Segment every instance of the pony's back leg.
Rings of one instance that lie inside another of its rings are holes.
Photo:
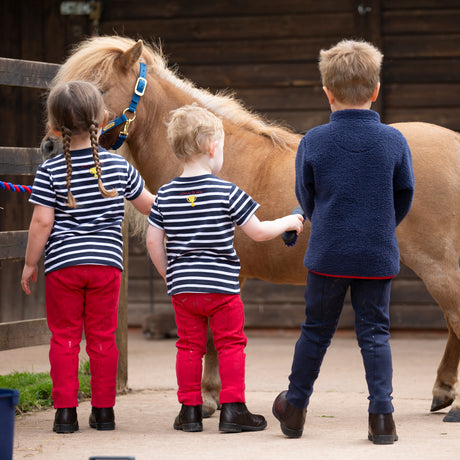
[[[460,399],[457,394],[458,368],[460,357],[460,272],[458,264],[451,263],[447,269],[445,263],[441,265],[436,262],[432,264],[428,264],[421,276],[429,292],[442,309],[448,326],[448,338],[444,354],[438,367],[436,380],[433,389],[433,397],[431,411],[437,411],[452,404],[451,410],[443,420],[460,422]]]
[[[460,399],[457,394],[456,389],[458,378],[458,366],[460,358],[460,340],[455,333],[447,320],[448,330],[448,338],[444,354],[437,370],[437,377],[433,389],[433,397],[431,409],[432,412],[445,408],[452,404],[452,408],[444,418],[444,422],[460,422]]]
[[[221,388],[221,383],[218,365],[218,356],[214,344],[211,330],[208,327],[207,340],[207,351],[204,360],[204,367],[202,381],[202,388],[203,408],[202,406],[203,417],[209,417],[217,410],[219,403],[219,395]]]

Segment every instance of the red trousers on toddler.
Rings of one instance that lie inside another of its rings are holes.
[[[117,325],[119,296],[121,273],[119,269],[111,266],[89,265],[79,265],[56,270],[46,275],[45,284],[45,294],[48,326],[52,334],[49,355],[51,369],[50,374],[53,382],[52,397],[55,408],[69,408],[79,406],[77,397],[79,385],[78,375],[80,344],[84,327],[86,342],[86,350],[90,360],[92,406],[99,408],[114,407],[116,392],[116,380],[118,361],[118,352],[115,340],[115,332]]]
[[[206,352],[208,318],[219,360],[219,372],[222,386],[219,403],[245,402],[245,354],[244,350],[247,343],[247,339],[244,333],[244,306],[239,295],[191,293],[182,293],[172,296],[172,302],[175,310],[178,338],[176,345],[177,349],[176,368],[178,387],[178,398],[180,403],[193,406],[203,404],[201,392],[202,366],[202,359]]]

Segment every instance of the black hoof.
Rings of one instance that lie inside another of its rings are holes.
[[[446,399],[435,397],[437,398],[433,397],[432,403],[430,411],[433,412],[440,410],[449,406],[453,403],[454,399],[452,398]]]
[[[443,422],[454,422],[459,423],[460,421],[460,411],[458,410],[451,409],[448,414],[444,417]]]
[[[205,418],[209,418],[214,414],[216,409],[215,408],[207,407],[203,406],[202,411],[202,417]]]

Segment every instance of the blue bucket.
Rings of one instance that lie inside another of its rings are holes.
[[[11,460],[13,456],[14,420],[15,422],[15,408],[19,401],[19,391],[8,389],[0,389],[0,456],[1,460]]]

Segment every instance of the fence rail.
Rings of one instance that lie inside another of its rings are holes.
[[[4,147],[0,147],[0,171],[2,175],[7,174],[30,175],[34,175],[38,167],[43,161],[39,148]]]
[[[57,72],[59,68],[59,64],[46,63],[33,61],[21,60],[5,58],[0,58],[0,85],[7,86],[30,88],[46,89],[50,82]]]

